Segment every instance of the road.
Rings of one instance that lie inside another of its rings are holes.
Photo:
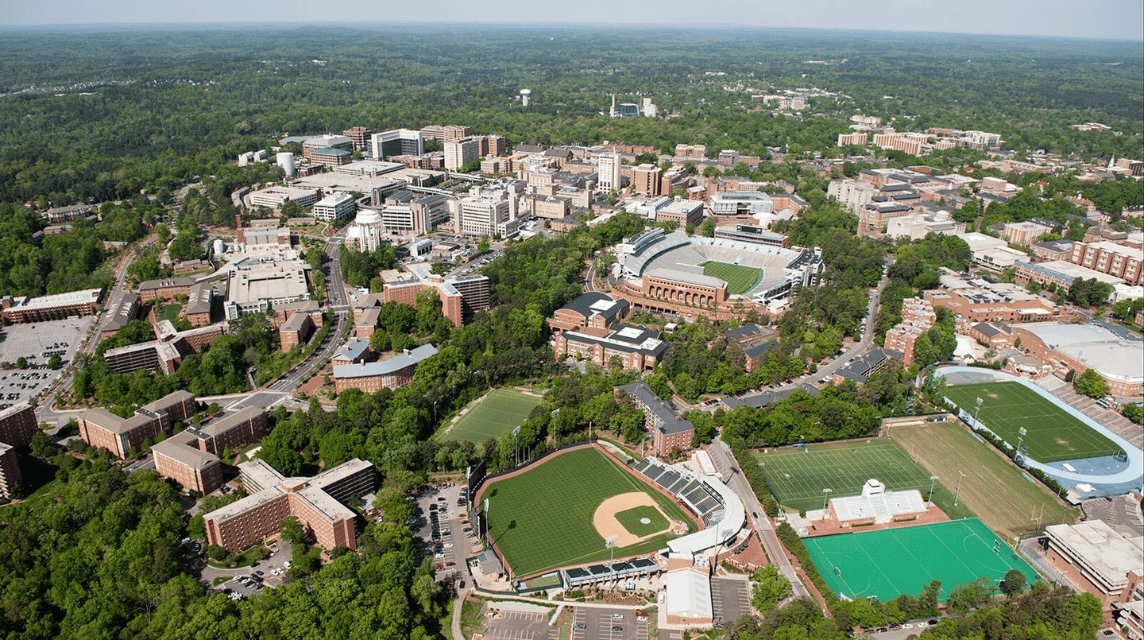
[[[122,259],[118,267],[114,284],[107,292],[102,310],[76,352],[76,357],[51,388],[45,391],[39,401],[36,411],[38,422],[55,424],[61,419],[68,419],[78,416],[83,410],[56,410],[54,407],[59,390],[70,388],[77,360],[83,356],[93,354],[100,340],[99,336],[103,327],[117,308],[119,301],[126,292],[124,285],[128,268],[133,261],[145,250],[158,239],[157,235],[152,234],[139,243],[129,254]]]
[[[751,526],[759,536],[768,557],[776,566],[781,574],[792,583],[792,597],[809,597],[809,593],[803,584],[786,554],[785,548],[779,539],[773,525],[767,517],[761,504],[741,472],[728,446],[717,437],[708,449],[713,461],[724,477],[727,485],[743,500]]]

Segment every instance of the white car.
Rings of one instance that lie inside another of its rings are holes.
[[[454,545],[451,543],[445,543],[444,546],[445,549],[448,549],[453,548]]]

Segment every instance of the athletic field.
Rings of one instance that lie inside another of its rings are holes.
[[[1042,485],[958,422],[944,422],[890,427],[888,433],[903,449],[950,489],[956,491],[960,480],[959,504],[966,506],[992,530],[1000,532],[1009,540],[1015,535],[1037,531],[1050,524],[1075,523],[1080,510],[1068,507]]]
[[[1061,408],[1039,396],[1035,391],[1013,380],[946,387],[945,394],[947,398],[972,416],[976,410],[976,398],[983,399],[977,418],[999,437],[1016,447],[1020,438],[1019,429],[1023,426],[1027,432],[1023,439],[1029,458],[1044,463],[1115,455],[1121,451],[1120,447]]]
[[[918,595],[931,580],[940,580],[942,584],[939,600],[944,601],[954,587],[987,576],[996,583],[1011,569],[1021,569],[1030,584],[1038,578],[1034,570],[976,518],[894,529],[803,539],[815,565],[829,586],[836,592],[851,598],[875,596],[884,602],[903,594]]]
[[[495,389],[479,400],[476,405],[463,415],[448,433],[443,437],[453,440],[480,443],[491,437],[499,439],[504,434],[521,425],[540,402],[541,398],[505,389]]]
[[[593,525],[593,516],[598,506],[606,499],[620,494],[639,491],[649,494],[672,520],[690,522],[681,507],[636,479],[595,448],[589,447],[551,456],[522,474],[488,483],[480,496],[489,499],[488,526],[489,534],[516,576],[525,576],[565,566],[608,559],[612,553]],[[615,549],[615,557],[635,555],[663,548],[669,535],[663,534],[632,546]]]
[[[929,499],[930,474],[913,460],[897,443],[887,439],[876,439],[868,442],[860,442],[808,445],[808,450],[803,452],[787,448],[766,453],[755,453],[756,458],[771,490],[781,505],[800,511],[822,509],[824,500],[823,488],[831,488],[830,497],[859,496],[866,481],[874,477],[884,483],[888,489],[898,491],[912,489],[920,490],[923,500]],[[953,508],[953,494],[938,482],[934,486],[934,502],[952,518],[967,517],[974,514],[964,507]]]
[[[704,275],[715,277],[727,282],[729,294],[735,295],[744,293],[754,287],[762,276],[761,270],[756,267],[751,267],[715,261],[710,261],[702,264],[704,271]]]

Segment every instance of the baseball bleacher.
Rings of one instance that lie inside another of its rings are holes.
[[[635,470],[659,485],[678,498],[691,510],[702,519],[707,526],[711,526],[722,518],[724,506],[718,494],[707,483],[676,470],[667,468],[653,459],[649,458],[641,461],[634,466]]]

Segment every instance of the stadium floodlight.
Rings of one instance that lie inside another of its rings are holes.
[[[824,499],[823,510],[826,510],[828,503],[829,496],[832,492],[832,488],[824,488],[823,491],[824,495]]]
[[[967,475],[959,470],[959,478],[957,488],[955,495],[955,499],[954,506],[958,506],[959,495],[961,483],[961,480]]]
[[[929,494],[929,505],[932,509],[933,504],[932,497],[935,481],[940,478],[936,475],[931,475],[930,480],[931,478],[931,486]]]
[[[978,420],[978,415],[981,407],[983,403],[983,399],[980,397],[976,397],[976,407],[974,415],[974,427],[975,429],[979,428],[980,424]]]

